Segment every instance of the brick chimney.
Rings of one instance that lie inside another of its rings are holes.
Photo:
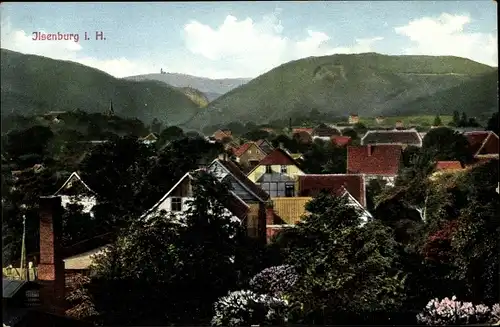
[[[367,145],[368,156],[371,156],[372,154],[372,149],[373,151],[372,146],[373,145]]]
[[[274,211],[273,207],[267,207],[266,210],[266,228],[269,225],[274,225]]]
[[[40,262],[38,265],[38,280],[40,284],[40,299],[42,307],[46,310],[51,312],[60,313],[64,312],[64,291],[65,285],[64,264],[61,251],[62,223],[62,214],[61,197],[40,197],[39,205],[40,225]]]

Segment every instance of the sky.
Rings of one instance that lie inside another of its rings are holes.
[[[492,66],[498,66],[497,4],[491,0],[471,0],[467,1],[360,1],[230,2],[54,3],[1,3],[1,47],[23,53],[40,55],[56,59],[73,61],[102,70],[116,77],[123,77],[163,71],[212,78],[253,78],[289,61],[307,57],[346,53],[375,52],[394,55],[450,55],[468,58]],[[36,32],[48,34],[58,33],[62,35],[79,34],[78,40],[32,40]],[[102,32],[103,39],[96,38],[96,32]],[[85,40],[85,31],[90,39]]]

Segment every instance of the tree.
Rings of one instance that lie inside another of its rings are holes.
[[[180,128],[176,126],[171,126],[167,127],[160,133],[159,138],[156,145],[160,146],[164,145],[166,142],[184,137],[184,131]]]
[[[430,130],[425,136],[423,140],[422,151],[421,157],[427,155],[429,161],[454,160],[458,160],[463,163],[469,163],[472,155],[469,150],[469,144],[464,135],[449,128],[445,127],[440,127]]]
[[[116,242],[109,253],[98,258],[95,272],[98,276],[94,281],[94,290],[95,306],[105,323],[134,325],[154,324],[159,325],[184,323],[191,324],[202,324],[208,322],[212,315],[212,306],[218,297],[227,294],[229,290],[237,286],[239,273],[247,267],[238,265],[243,259],[238,250],[245,236],[240,224],[231,220],[224,208],[229,198],[229,186],[219,182],[208,173],[200,172],[193,175],[193,200],[188,204],[189,208],[181,222],[160,213],[147,222],[138,219]],[[127,313],[130,307],[134,308],[133,313]]]
[[[357,139],[358,137],[358,135],[354,129],[350,128],[345,128],[344,130],[343,128],[342,135],[345,136],[350,136],[353,141]]]
[[[396,260],[395,243],[390,236],[390,231],[374,220],[361,226],[360,212],[355,208],[348,205],[345,198],[339,198],[324,194],[320,194],[307,205],[307,209],[310,214],[304,221],[298,224],[290,242],[287,263],[294,265],[300,276],[297,288],[291,294],[290,301],[300,303],[301,315],[306,323],[320,323],[329,324],[334,321],[338,322],[342,314],[347,314],[359,324],[361,316],[379,311],[389,311],[397,309],[401,303],[404,278],[394,266]]]
[[[498,112],[495,112],[489,119],[487,123],[486,130],[492,131],[496,133],[498,136],[500,133],[500,127],[499,118]]]
[[[435,120],[434,118],[433,126],[442,126],[442,122],[440,116],[438,115],[440,114],[436,115]]]
[[[151,124],[151,125],[150,129],[152,133],[160,134],[162,130],[162,126],[163,124],[156,118],[154,118]]]
[[[460,124],[460,116],[459,112],[455,110],[454,112],[453,110],[452,123],[453,125],[452,126],[458,127]]]
[[[458,127],[468,127],[468,118],[465,112],[462,112],[460,120]]]
[[[242,135],[242,138],[248,140],[252,141],[256,141],[262,139],[268,139],[270,136],[269,132],[263,130],[257,129],[250,131]]]

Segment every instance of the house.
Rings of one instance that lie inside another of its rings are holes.
[[[92,208],[96,205],[97,201],[96,193],[84,182],[77,172],[73,172],[67,180],[63,184],[52,196],[60,196],[61,198],[63,208],[65,208],[69,205],[67,204],[76,203],[83,206],[82,212],[92,214]]]
[[[499,158],[499,139],[498,135],[491,131],[476,131],[472,132],[465,132],[464,135],[469,143],[469,148],[475,159]]]
[[[3,279],[3,314],[2,321],[4,326],[20,327],[37,326],[92,326],[90,324],[63,316],[66,308],[65,297],[65,274],[63,258],[64,254],[61,244],[62,234],[62,214],[61,197],[41,197],[39,205],[40,221],[40,251],[37,270],[38,278],[35,282],[31,281]]]
[[[365,174],[366,183],[375,178],[380,178],[386,181],[388,185],[393,185],[395,178],[398,173],[402,157],[402,147],[399,145],[367,145],[363,146],[348,146],[347,151],[347,174]]]
[[[314,129],[312,128],[293,128],[292,130],[292,134],[303,132],[305,132],[309,134],[310,135],[312,134]]]
[[[262,160],[259,163],[254,169],[247,174],[248,178],[253,182],[257,184],[272,197],[293,197],[296,193],[296,176],[304,174],[296,162],[287,151],[281,148],[276,148]]]
[[[333,144],[337,146],[342,147],[352,144],[352,140],[351,137],[347,136],[333,136],[330,138],[332,143]]]
[[[226,129],[220,129],[213,133],[212,137],[217,141],[221,142],[225,140],[226,139],[232,139],[232,133],[230,130]]]
[[[293,133],[292,138],[296,140],[298,143],[303,144],[310,144],[313,142],[313,138],[311,134],[306,131],[298,131]]]
[[[207,171],[217,178],[221,182],[229,182],[231,186],[232,191],[249,206],[249,210],[247,220],[248,228],[251,227],[258,230],[263,233],[265,220],[265,209],[269,199],[269,195],[257,185],[250,180],[239,168],[233,161],[216,159],[208,166]]]
[[[314,128],[314,129],[312,133],[313,139],[319,139],[317,138],[327,141],[329,141],[332,136],[337,136],[341,135],[341,133],[338,129],[330,127],[325,124],[321,124]]]
[[[158,140],[159,136],[155,133],[151,133],[143,137],[139,138],[139,140],[143,142],[145,144],[152,144],[156,142]]]
[[[404,148],[411,145],[412,146],[421,147],[423,142],[422,138],[419,133],[415,130],[373,130],[367,132],[361,139],[361,145],[373,145],[396,144],[400,145]]]
[[[437,161],[435,165],[434,171],[431,175],[429,179],[434,180],[439,176],[443,174],[450,173],[451,173],[463,170],[464,168],[461,162],[459,161]]]
[[[179,223],[183,223],[186,211],[190,208],[190,201],[194,200],[193,195],[193,186],[196,181],[199,173],[208,172],[203,169],[187,173],[150,209],[140,217],[147,221],[153,218],[157,213],[164,212],[169,214],[172,219],[176,219]],[[227,218],[244,224],[247,229],[249,236],[265,239],[265,215],[258,212],[254,215],[251,214],[251,207],[244,201],[231,189],[227,203],[222,204],[225,206],[224,215]]]
[[[267,140],[266,139],[262,139],[255,142],[266,154],[269,154],[274,148],[272,144]]]
[[[365,176],[361,174],[306,174],[298,177],[299,191],[299,197],[315,197],[322,191],[326,191],[333,195],[340,196],[347,196],[350,203],[359,209],[362,213],[362,218],[365,219],[372,218],[371,214],[366,209],[367,204],[366,197],[366,187]]]
[[[377,124],[381,124],[385,121],[385,117],[381,116],[377,116],[375,119],[375,120]]]
[[[348,123],[351,124],[355,124],[359,123],[359,115],[355,114],[350,114],[349,118],[348,119]]]
[[[253,168],[268,154],[254,142],[247,142],[237,148],[233,150],[233,154],[235,157],[238,163],[245,167],[249,167]]]
[[[403,121],[399,120],[398,119],[395,123],[395,128],[397,129],[404,128],[404,126]]]

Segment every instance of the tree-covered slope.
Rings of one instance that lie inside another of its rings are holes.
[[[112,100],[115,113],[128,117],[135,117],[147,122],[155,117],[169,124],[179,124],[191,118],[199,108],[188,96],[178,89],[157,81],[133,81],[115,78],[107,73],[74,62],[55,60],[41,56],[27,55],[7,50],[1,48],[1,91],[2,115],[7,115],[12,113],[25,114],[43,113],[50,111],[66,111],[80,109],[89,112],[106,112]]]
[[[406,114],[406,105],[416,100],[431,96],[439,92],[444,92],[485,74],[490,74],[497,69],[467,59],[454,57],[420,56],[391,56],[372,53],[366,53],[305,58],[284,64],[219,97],[190,121],[189,125],[197,128],[213,124],[234,121],[244,121],[263,122],[286,118],[298,114],[302,114],[314,109],[334,115],[347,115],[351,113],[357,113],[361,115],[384,115],[396,112]],[[445,114],[438,103],[424,109],[428,112]],[[469,96],[467,89],[463,97]],[[454,104],[450,104],[445,108],[452,108]]]

